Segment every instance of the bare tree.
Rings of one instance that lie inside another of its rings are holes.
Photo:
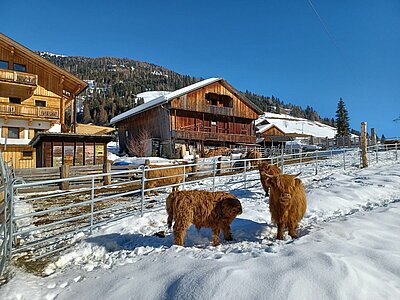
[[[141,130],[137,136],[129,138],[127,142],[127,148],[130,154],[134,156],[141,157],[145,156],[146,144],[146,143],[150,138],[151,140],[151,136],[148,130]]]

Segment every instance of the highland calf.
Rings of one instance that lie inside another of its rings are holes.
[[[232,240],[230,225],[237,215],[242,214],[242,209],[240,201],[234,196],[226,192],[211,192],[199,190],[189,190],[185,191],[176,191],[171,193],[166,200],[166,208],[168,215],[167,225],[170,230],[173,221],[175,221],[173,228],[174,240],[174,244],[184,246],[184,239],[187,230],[190,224],[194,224],[197,229],[204,227],[208,227],[212,229],[212,238],[214,246],[219,245],[220,241],[219,239],[220,231],[223,231],[225,240],[229,241]]]
[[[284,239],[284,232],[288,227],[289,234],[293,239],[297,237],[296,230],[299,222],[304,216],[306,209],[306,196],[304,187],[300,179],[296,178],[299,174],[295,175],[282,174],[280,175],[271,175],[265,174],[268,178],[271,189],[271,193],[269,199],[269,206],[272,222],[274,222],[278,227],[277,239]]]
[[[262,186],[265,192],[265,197],[269,196],[269,190],[270,186],[268,180],[270,179],[265,175],[277,175],[282,174],[281,169],[276,165],[269,164],[268,162],[263,162],[258,165],[258,166],[260,174],[260,178]]]

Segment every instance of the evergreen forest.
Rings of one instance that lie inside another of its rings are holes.
[[[98,125],[108,125],[112,117],[143,103],[143,99],[135,97],[139,93],[147,91],[173,91],[202,80],[203,79],[179,74],[166,68],[149,63],[126,58],[103,57],[95,58],[72,56],[59,56],[41,52],[41,56],[83,80],[89,83],[89,87],[78,97],[78,122],[85,123],[92,123]],[[258,95],[247,90],[241,92],[252,102],[265,112],[286,113],[290,115],[324,123],[335,127],[335,120],[331,118],[322,118],[310,105],[305,108],[289,103],[285,103],[274,95],[268,96]]]

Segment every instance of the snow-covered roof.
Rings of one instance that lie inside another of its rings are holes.
[[[166,94],[158,97],[142,104],[123,113],[114,117],[110,121],[111,124],[114,124],[127,118],[135,115],[139,113],[152,108],[168,102],[173,99],[180,96],[208,85],[218,81],[222,80],[222,78],[210,78],[188,86]]]
[[[262,121],[267,120],[269,124],[273,124],[281,130],[286,134],[301,134],[310,135],[316,137],[323,137],[334,138],[336,134],[337,130],[333,127],[319,122],[315,122],[302,118],[297,118],[292,116],[280,114],[270,113],[266,112],[257,119],[255,123],[256,125],[261,123]],[[263,125],[258,128],[260,133],[264,132],[269,129],[268,125]]]
[[[169,91],[145,91],[147,92],[143,92],[136,95],[137,98],[143,98],[144,102],[145,103],[162,96],[169,95],[167,94],[172,93]]]

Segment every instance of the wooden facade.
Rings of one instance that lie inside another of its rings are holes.
[[[86,88],[87,84],[69,73],[59,68],[23,46],[4,35],[0,33],[0,143],[3,156],[6,161],[12,161],[14,168],[31,168],[36,166],[36,159],[35,149],[29,146],[29,142],[37,132],[46,131],[56,124],[61,124],[61,128],[74,128],[75,123],[74,116],[74,109],[75,97]],[[32,155],[26,156],[30,150]]]
[[[148,131],[152,139],[156,139],[167,148],[173,149],[180,145],[191,146],[203,152],[205,146],[224,146],[228,147],[240,144],[254,144],[256,140],[256,134],[254,122],[262,111],[253,104],[225,81],[219,78],[204,80],[204,86],[201,82],[174,92],[161,98],[154,100],[155,105],[151,107],[150,102],[142,105],[144,109],[140,111],[140,106],[122,118],[115,117],[111,122],[116,124],[118,128],[121,149],[126,149],[128,140],[137,137],[141,131]],[[173,156],[172,152],[165,156]]]
[[[291,140],[293,139],[289,136],[288,136],[280,129],[275,125],[274,124],[270,124],[264,131],[260,133],[260,138],[258,143],[262,146],[265,147],[280,146],[284,146],[286,142]]]

